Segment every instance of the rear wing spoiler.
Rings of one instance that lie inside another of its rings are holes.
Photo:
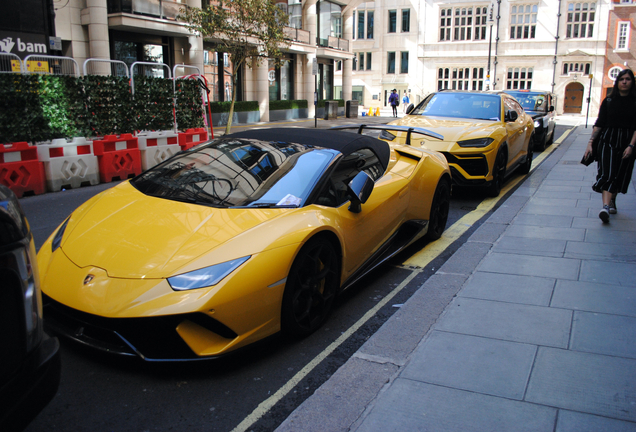
[[[329,129],[335,130],[352,129],[358,129],[358,134],[362,134],[364,129],[386,131],[406,132],[406,145],[411,145],[411,137],[413,133],[420,134],[440,140],[444,140],[443,135],[434,132],[423,128],[395,125],[381,125],[359,124],[353,124],[351,125],[343,125],[335,126]]]

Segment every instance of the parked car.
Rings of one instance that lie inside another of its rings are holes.
[[[505,90],[505,92],[515,97],[524,109],[534,119],[535,135],[535,150],[543,150],[553,143],[556,123],[555,116],[556,96],[552,93],[547,91],[527,90]]]
[[[61,368],[58,339],[50,337],[44,332],[41,295],[37,270],[35,248],[28,222],[14,193],[5,186],[0,185],[0,323],[2,330],[0,334],[0,344],[2,351],[0,358],[0,431],[19,431],[25,428],[28,424],[55,395],[59,386]]]
[[[476,186],[485,188],[490,196],[498,196],[506,177],[517,168],[523,173],[528,173],[531,168],[533,153],[534,128],[532,119],[512,96],[502,92],[495,93],[474,91],[443,90],[429,95],[416,106],[409,110],[407,115],[388,124],[424,128],[443,136],[442,140],[428,136],[412,139],[414,145],[441,152],[447,158],[452,174],[453,183],[459,186]],[[392,133],[388,131],[382,131],[379,138],[392,142],[404,143],[406,136],[405,132]]]
[[[281,331],[301,337],[312,333],[327,319],[338,293],[393,255],[424,236],[433,241],[442,235],[448,216],[451,184],[448,164],[440,153],[401,145],[393,145],[369,136],[344,131],[281,128],[246,131],[216,139],[179,153],[138,176],[92,198],[70,215],[41,248],[38,257],[44,295],[46,322],[56,333],[103,351],[155,361],[203,359],[220,356]]]

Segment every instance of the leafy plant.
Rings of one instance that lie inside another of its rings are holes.
[[[189,30],[194,33],[198,33],[205,37],[212,37],[217,40],[218,50],[229,54],[233,63],[231,70],[232,82],[232,103],[225,133],[230,133],[237,87],[238,70],[244,66],[251,67],[258,65],[268,59],[273,59],[275,64],[279,65],[283,59],[283,49],[289,45],[285,33],[285,29],[289,22],[289,16],[271,0],[216,0],[202,9],[194,7],[183,9],[177,19],[187,22]]]
[[[272,110],[295,109],[307,108],[308,106],[307,100],[276,100],[269,102],[269,109]]]
[[[175,83],[175,101],[176,119],[178,128],[183,131],[190,128],[198,128],[204,126],[203,117],[203,109],[201,97],[202,88],[199,79],[177,79]]]

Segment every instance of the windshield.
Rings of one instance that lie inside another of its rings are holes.
[[[513,92],[505,91],[509,94],[514,97],[520,103],[524,110],[531,111],[547,112],[547,108],[546,97],[544,94],[535,93],[519,92]]]
[[[340,153],[334,150],[283,142],[266,142],[249,139],[219,139],[208,144],[177,155],[143,173],[131,181],[132,185],[144,194],[168,199],[220,207],[248,206],[261,207],[297,207],[301,206],[330,162]]]
[[[409,114],[414,115],[449,117],[464,118],[484,120],[499,121],[501,118],[501,101],[500,96],[478,93],[464,93],[440,92],[429,96]]]

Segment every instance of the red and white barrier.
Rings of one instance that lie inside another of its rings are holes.
[[[187,150],[208,140],[208,134],[205,128],[194,128],[192,129],[188,129],[184,132],[179,132],[179,145],[181,146],[181,150]]]
[[[38,155],[36,146],[32,146],[25,142],[15,142],[15,143],[0,145],[0,183],[10,188],[18,197],[22,197],[26,194],[41,194],[45,192],[45,178],[43,164],[38,159]]]
[[[123,134],[119,136],[115,135],[106,135],[102,139],[93,141],[93,150],[98,159],[100,181],[104,183],[131,178],[141,173],[141,169],[140,152],[138,146],[138,139],[130,134]]]
[[[181,150],[179,143],[179,137],[177,133],[170,131],[154,131],[152,132],[141,132],[137,134],[138,143],[141,156],[141,166],[144,171],[164,161]]]
[[[97,158],[94,154],[92,142],[83,137],[77,137],[69,141],[65,139],[55,139],[51,142],[39,143],[37,147],[39,160],[43,162],[46,179],[46,186],[49,191],[56,192],[66,188],[78,188],[82,186],[99,184],[99,171]]]

